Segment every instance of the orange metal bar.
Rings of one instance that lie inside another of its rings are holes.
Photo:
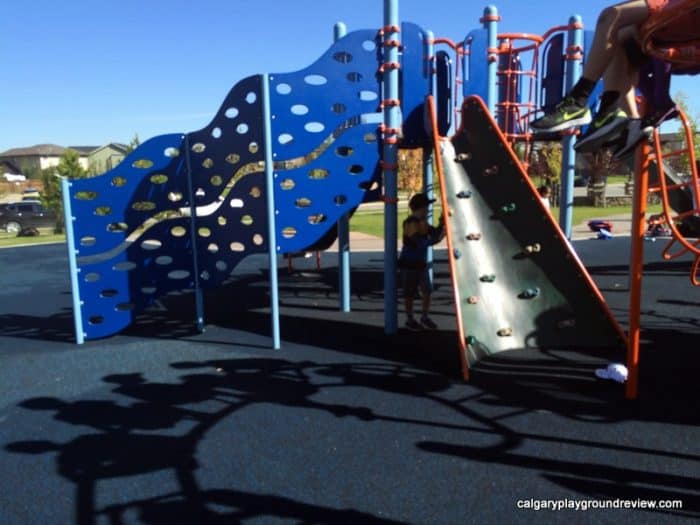
[[[637,148],[635,162],[635,178],[632,219],[630,277],[629,318],[629,327],[627,357],[628,376],[625,395],[627,399],[636,399],[638,394],[639,352],[640,340],[641,293],[643,273],[644,237],[646,230],[646,222],[645,217],[647,205],[647,196],[650,160],[649,156],[650,148],[646,142]],[[660,180],[664,179],[662,174]]]
[[[441,202],[445,223],[445,227],[451,280],[457,325],[457,329],[458,345],[463,378],[469,380],[469,365],[466,357],[467,349],[457,281],[456,268],[454,257],[454,245],[451,232],[449,225],[449,205],[447,199],[442,160],[440,149],[440,141],[434,99],[432,95],[429,95],[426,100],[428,108],[433,138],[434,156],[435,156],[434,163],[437,173],[441,191]]]

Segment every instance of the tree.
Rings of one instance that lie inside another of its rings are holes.
[[[127,146],[126,151],[127,149],[127,155],[134,151],[141,143],[139,138],[138,133],[135,133],[133,137]]]
[[[700,145],[697,139],[698,130],[700,129],[698,114],[691,108],[687,94],[682,91],[679,91],[674,94],[673,98],[679,108],[681,109],[688,119],[694,141],[694,146],[696,158],[700,158]],[[681,155],[681,156],[668,159],[673,168],[682,173],[686,174],[690,174],[690,167],[688,155]],[[685,131],[679,120],[679,127],[677,133],[679,142],[685,145]]]
[[[411,192],[421,191],[423,183],[423,161],[422,163],[423,150],[419,149],[401,150],[398,156],[398,188],[402,190],[407,190]]]
[[[76,150],[67,149],[62,156],[57,167],[48,168],[41,171],[41,178],[43,182],[44,189],[41,196],[42,205],[56,214],[56,220],[55,233],[62,233],[64,229],[64,218],[61,185],[61,178],[74,179],[79,179],[87,176],[87,172],[80,164],[80,155]]]

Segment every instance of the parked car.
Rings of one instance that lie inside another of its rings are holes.
[[[53,227],[56,222],[56,216],[54,212],[44,209],[42,205],[37,201],[29,202],[15,202],[7,204],[0,208],[0,228],[11,233],[19,233],[23,228],[33,227],[38,228]]]

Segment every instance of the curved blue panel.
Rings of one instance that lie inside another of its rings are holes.
[[[338,41],[313,65],[296,73],[270,75],[272,120],[271,124],[273,156],[275,163],[275,189],[277,248],[280,253],[301,251],[317,242],[340,217],[361,203],[368,185],[375,180],[379,158],[378,125],[381,121],[377,52],[375,31],[365,30],[351,33]]]
[[[468,55],[465,54],[463,58],[463,70],[465,78],[463,84],[463,96],[477,95],[486,101],[488,89],[486,70],[487,72],[488,46],[488,33],[486,29],[475,29],[470,32],[464,41],[464,49],[469,51]]]
[[[426,96],[432,93],[432,77],[430,69],[431,65],[426,58],[425,41],[425,31],[417,25],[410,23],[402,23],[401,40],[402,48],[400,77],[401,95],[401,104],[403,119],[403,134],[402,145],[410,147],[422,146],[428,143],[429,139],[424,121],[424,105]]]

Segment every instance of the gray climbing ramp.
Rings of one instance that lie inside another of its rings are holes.
[[[462,129],[450,140],[441,142],[445,192],[450,209],[448,221],[454,247],[452,254],[467,344],[468,361],[471,365],[488,354],[525,348],[599,348],[621,353],[624,348],[624,336],[590,277],[556,224],[541,203],[535,189],[500,133],[481,100],[477,97],[466,99],[463,109]]]

